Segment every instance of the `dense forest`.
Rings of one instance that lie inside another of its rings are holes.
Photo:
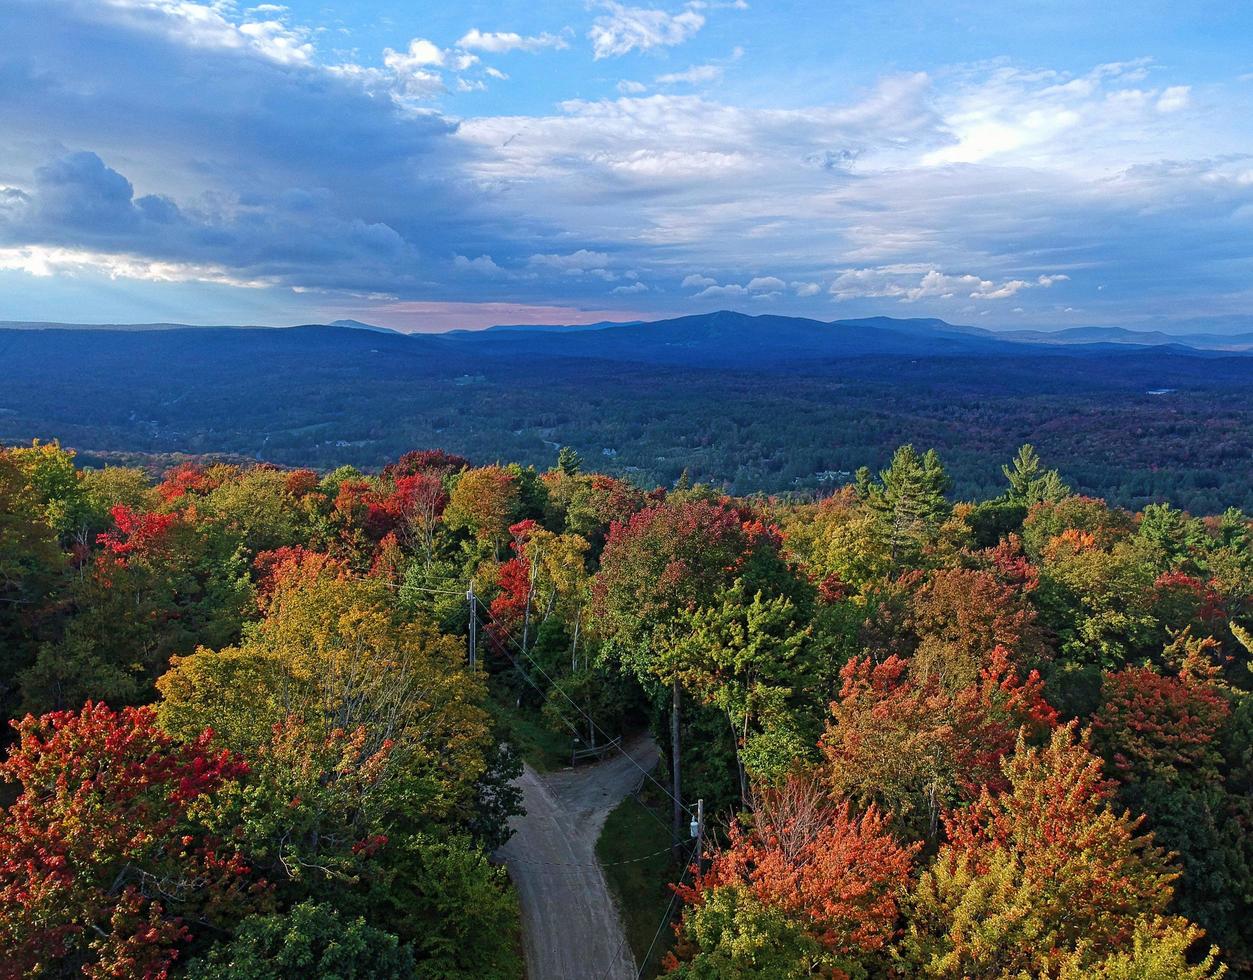
[[[682,978],[1144,978],[1253,976],[1253,521],[1222,499],[1207,517],[1158,502],[1129,511],[1071,490],[1065,456],[1049,470],[1029,444],[1002,463],[999,485],[973,501],[936,452],[902,446],[875,472],[861,468],[822,494],[737,497],[683,475],[657,489],[599,472],[566,447],[551,466],[480,464],[442,450],[408,452],[377,472],[184,463],[154,479],[141,467],[94,467],[54,442],[0,448],[0,706],[13,723],[0,773],[0,976],[178,977],[248,980],[294,977],[520,978],[518,900],[494,855],[519,810],[517,732],[542,729],[556,738],[650,730],[662,748],[656,803],[672,826],[676,859],[657,888],[674,897],[663,972]],[[699,852],[687,826],[697,798],[708,814]],[[473,623],[478,662],[466,656]]]
[[[473,459],[504,459],[544,468],[560,445],[573,446],[595,469],[644,486],[672,485],[682,472],[731,494],[832,490],[863,466],[879,471],[904,442],[940,451],[957,495],[971,500],[999,493],[1000,466],[1023,442],[1064,463],[1074,489],[1135,510],[1164,499],[1195,513],[1216,513],[1231,505],[1253,512],[1253,355],[1162,346],[1033,345],[962,333],[937,321],[881,321],[856,326],[724,313],[612,329],[560,333],[519,330],[408,336],[347,328],[111,330],[0,330],[0,441],[17,442],[55,434],[84,451],[226,453],[293,466],[380,468],[414,445],[436,445]]]

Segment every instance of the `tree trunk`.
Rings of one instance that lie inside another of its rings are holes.
[[[673,851],[676,860],[681,858],[683,850],[682,846],[684,826],[681,789],[680,764],[680,708],[681,688],[677,675],[672,681],[672,700],[670,726],[673,811],[673,825],[672,829]]]

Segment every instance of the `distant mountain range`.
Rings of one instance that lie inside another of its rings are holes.
[[[1253,332],[1171,332],[1108,326],[1077,327],[1059,330],[995,330],[954,324],[935,318],[899,319],[885,316],[829,321],[774,315],[749,315],[729,310],[654,321],[605,322],[583,325],[501,325],[482,330],[455,330],[440,334],[409,334],[351,319],[302,326],[308,328],[323,326],[441,341],[458,347],[527,356],[546,355],[635,360],[650,363],[703,363],[730,366],[745,360],[779,362],[804,357],[840,357],[874,355],[928,355],[994,353],[1011,344],[1050,348],[1084,346],[1177,347],[1196,351],[1253,352]],[[276,329],[246,326],[195,326],[173,323],[117,324],[77,324],[30,321],[0,321],[0,329],[124,331]]]
[[[482,461],[504,458],[547,467],[562,444],[645,486],[671,484],[680,474],[746,492],[828,487],[862,466],[879,467],[904,441],[939,449],[962,496],[999,493],[1000,467],[1024,441],[1034,443],[1046,459],[1065,460],[1067,479],[1078,489],[1133,505],[1165,498],[1206,513],[1253,502],[1253,336],[1185,336],[1109,328],[1004,334],[934,319],[873,318],[831,321],[722,311],[649,322],[572,327],[524,326],[433,334],[403,334],[356,321],[289,327],[188,327],[154,324],[83,328],[64,324],[0,324],[0,443],[55,437],[82,451],[231,454],[293,465],[376,467],[412,448],[439,447]]]

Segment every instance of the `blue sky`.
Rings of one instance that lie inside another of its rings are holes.
[[[293,0],[285,5],[173,0],[2,0],[0,17],[0,319],[280,324],[350,317],[407,329],[653,317],[724,308],[836,318],[866,315],[934,316],[996,328],[1111,324],[1222,328],[1253,323],[1253,5],[1199,2],[727,2],[425,3],[412,0]]]

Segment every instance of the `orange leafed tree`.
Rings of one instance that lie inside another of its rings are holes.
[[[826,798],[820,787],[801,776],[793,776],[779,788],[761,792],[750,828],[732,825],[729,845],[714,855],[710,868],[691,885],[677,889],[690,905],[699,906],[712,890],[733,886],[746,887],[761,903],[802,921],[804,929],[827,950],[841,955],[881,951],[896,933],[900,898],[906,887],[919,844],[902,845],[889,833],[885,816],[873,806],[858,816],[847,803],[837,804]]]
[[[1036,614],[1024,597],[1023,590],[997,580],[993,572],[957,568],[935,571],[912,596],[910,624],[919,637],[914,673],[937,672],[946,685],[954,686],[968,683],[976,678],[989,650],[999,646],[1009,650],[1017,663],[1039,662],[1045,650],[1036,622]]]
[[[1013,750],[1021,727],[1038,736],[1056,724],[1057,715],[1043,697],[1043,682],[1035,671],[1022,680],[1004,647],[995,647],[975,682],[950,692],[935,672],[920,679],[910,674],[910,662],[894,656],[876,666],[867,658],[853,659],[842,671],[843,687],[820,745],[826,760],[825,779],[834,797],[847,798],[863,806],[875,804],[896,814],[898,825],[911,836],[936,836],[941,808],[977,797],[983,786],[1004,787],[1000,761]]]
[[[1140,780],[1155,776],[1168,779],[1177,778],[1181,772],[1216,782],[1220,757],[1216,740],[1231,710],[1228,701],[1209,684],[1176,677],[1165,676],[1145,666],[1106,674],[1102,692],[1102,703],[1092,720],[1094,743],[1111,762],[1114,774],[1125,780]]]

